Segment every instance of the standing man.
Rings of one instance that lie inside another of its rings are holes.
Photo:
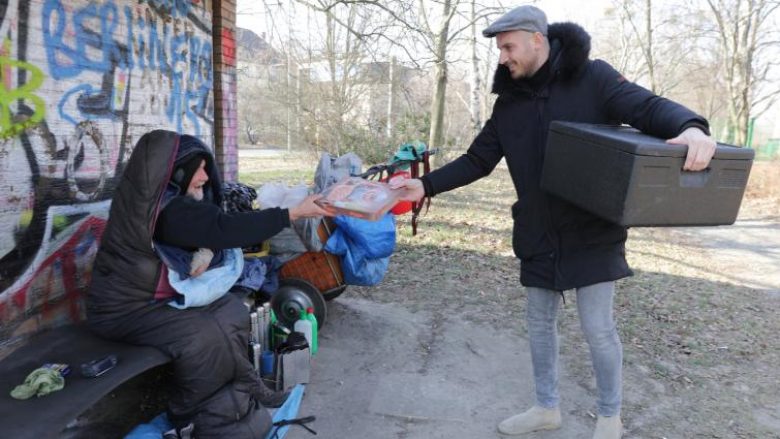
[[[521,261],[521,281],[528,295],[527,318],[537,403],[528,410],[501,422],[497,431],[509,435],[519,435],[539,430],[558,429],[561,424],[558,387],[557,313],[563,290],[575,289],[581,327],[589,345],[598,391],[598,418],[593,439],[612,439],[621,437],[622,347],[613,318],[613,298],[616,280],[632,274],[625,258],[626,228],[601,219],[541,190],[540,179],[549,125],[554,120],[606,124],[626,123],[648,134],[669,139],[667,143],[689,145],[684,170],[705,170],[714,153],[715,143],[709,136],[707,121],[683,106],[658,96],[626,79],[605,61],[589,59],[590,37],[580,26],[572,23],[548,24],[544,12],[533,6],[526,5],[510,10],[482,32],[485,37],[495,37],[500,56],[492,90],[498,96],[492,114],[465,154],[437,170],[418,179],[405,181],[395,185],[408,189],[406,199],[414,201],[469,184],[488,175],[504,157],[519,199],[512,207],[514,252]]]

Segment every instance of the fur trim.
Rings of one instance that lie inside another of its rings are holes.
[[[551,55],[554,74],[564,81],[570,79],[587,63],[591,48],[590,36],[580,25],[570,22],[550,24],[548,28],[548,36],[551,46]],[[499,95],[512,90],[516,88],[507,67],[499,65],[495,72],[492,92]]]

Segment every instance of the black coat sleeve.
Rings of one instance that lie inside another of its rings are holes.
[[[472,143],[466,153],[440,168],[422,177],[423,182],[426,189],[426,195],[430,196],[466,185],[490,174],[503,156],[503,151],[499,142],[494,122],[491,117],[486,123]]]
[[[694,126],[701,128],[708,133],[709,127],[707,120],[680,104],[656,95],[650,91],[628,80],[605,61],[595,60],[592,66],[601,91],[602,103],[611,119],[628,124],[647,134],[666,139],[675,137],[687,127]]]
[[[197,248],[222,249],[244,247],[256,245],[280,232],[284,228],[290,226],[288,209],[272,208],[257,211],[229,214],[222,211],[217,205],[207,202],[199,202],[187,197],[177,196],[161,211],[157,221],[154,237],[164,243],[184,248]]]

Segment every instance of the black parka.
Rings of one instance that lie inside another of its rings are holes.
[[[427,195],[433,195],[465,185],[489,174],[504,157],[519,199],[512,207],[514,252],[521,261],[521,281],[523,285],[558,290],[564,290],[618,279],[632,274],[625,259],[626,228],[603,220],[561,199],[543,192],[539,187],[549,125],[554,120],[606,124],[628,124],[646,133],[663,138],[673,138],[690,125],[707,130],[707,121],[683,106],[658,96],[626,79],[605,61],[589,59],[590,37],[581,27],[572,23],[557,23],[549,25],[550,57],[544,68],[549,70],[544,81],[538,84],[531,80],[513,80],[507,68],[501,64],[495,73],[493,90],[498,96],[491,116],[464,155],[423,178]]]
[[[221,209],[221,179],[211,152],[201,142],[189,142],[180,148],[180,137],[176,132],[157,130],[143,135],[137,143],[120,180],[113,198],[108,221],[94,265],[92,280],[87,297],[87,312],[89,320],[96,321],[129,315],[134,311],[147,306],[154,298],[162,272],[162,262],[153,247],[153,238],[168,244],[191,250],[200,247],[219,249],[249,246],[262,242],[289,226],[289,214],[287,209],[273,208],[257,211],[228,214]],[[204,189],[204,202],[196,202],[183,195],[175,196],[162,210],[163,196],[169,185],[174,164],[184,162],[191,156],[200,154],[204,157],[209,180]]]
[[[87,323],[92,331],[105,338],[158,348],[172,359],[174,371],[173,387],[168,403],[168,418],[178,429],[193,422],[197,438],[259,439],[265,437],[271,426],[270,415],[257,403],[269,392],[260,381],[247,357],[249,326],[248,310],[239,295],[227,293],[208,305],[180,310],[169,306],[165,300],[154,300],[165,270],[154,248],[153,239],[184,248],[208,246],[219,249],[259,243],[289,225],[289,211],[279,208],[228,215],[221,210],[221,182],[212,154],[202,142],[182,141],[177,133],[159,130],[145,134],[136,144],[115,192],[108,221],[95,262],[87,299]],[[203,201],[195,202],[181,194],[186,191],[174,187],[174,197],[169,199],[171,175],[175,166],[187,161],[194,153],[205,158],[209,182],[204,187]]]

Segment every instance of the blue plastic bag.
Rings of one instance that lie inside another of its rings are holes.
[[[369,221],[347,216],[338,216],[333,219],[337,228],[328,240],[324,249],[330,253],[341,256],[341,262],[345,283],[349,285],[357,285],[368,286],[375,285],[381,281],[388,268],[390,255],[394,252],[396,235],[395,220],[393,215],[389,213],[376,221]]]

